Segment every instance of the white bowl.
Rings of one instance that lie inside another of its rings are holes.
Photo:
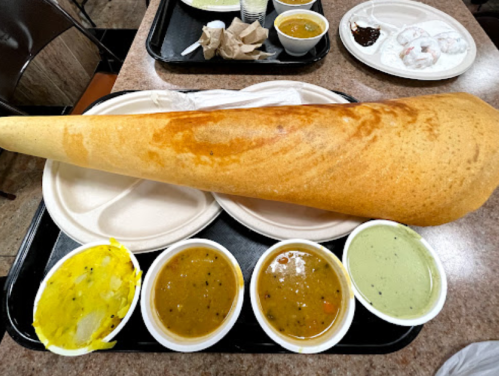
[[[284,348],[292,352],[309,354],[322,352],[332,347],[342,339],[350,327],[353,319],[355,308],[355,301],[351,282],[346,270],[343,266],[338,258],[331,252],[317,243],[311,241],[300,239],[290,239],[278,243],[268,249],[260,258],[257,263],[253,272],[250,287],[250,295],[253,311],[260,325],[269,337]],[[330,263],[339,278],[343,293],[342,308],[337,319],[339,321],[325,334],[316,339],[303,341],[293,339],[280,333],[269,324],[261,311],[257,288],[258,275],[266,261],[277,254],[285,247],[289,247],[291,245],[296,245],[316,252]]]
[[[103,245],[114,245],[109,242],[108,243],[100,242],[93,242],[81,246],[70,252],[56,263],[50,270],[41,283],[36,296],[34,305],[33,316],[35,315],[38,303],[45,289],[47,282],[52,276],[64,263],[66,261],[75,255],[80,253],[90,248]],[[136,286],[134,297],[127,313],[116,328],[103,339],[104,342],[110,342],[123,328],[130,318],[138,302],[141,288],[141,279],[139,279]],[[52,345],[47,348],[50,351],[57,354],[67,356],[77,356],[87,354],[92,352],[95,350],[90,350],[86,348],[71,350]],[[129,249],[125,247],[135,268],[136,274],[141,272],[140,266],[135,256]]]
[[[288,54],[297,57],[303,56],[314,47],[324,35],[328,32],[329,26],[328,20],[320,14],[314,11],[298,9],[299,10],[292,10],[286,11],[281,14],[275,19],[274,24],[277,31],[279,40]],[[279,27],[280,23],[287,19],[289,16],[300,14],[306,15],[322,26],[323,32],[318,36],[310,38],[300,38],[292,37],[280,31]]]
[[[299,10],[297,9],[306,10],[310,10],[315,2],[316,2],[316,0],[312,0],[308,3],[304,4],[288,4],[278,0],[273,0],[273,4],[277,14],[280,14],[286,11],[293,10]]]
[[[141,308],[142,316],[147,328],[153,337],[162,345],[172,350],[182,352],[193,352],[202,350],[215,344],[223,338],[230,330],[238,319],[242,307],[244,295],[244,279],[239,264],[232,254],[223,246],[210,240],[204,239],[190,239],[175,243],[159,255],[151,265],[144,280],[141,299]],[[192,247],[202,247],[209,248],[224,254],[232,266],[236,275],[236,282],[239,287],[236,291],[236,303],[232,305],[231,309],[227,317],[220,327],[213,332],[205,336],[196,338],[183,338],[169,331],[162,325],[153,308],[152,297],[152,293],[158,274],[162,270],[164,265],[175,255],[184,250]]]
[[[423,324],[434,318],[441,310],[446,300],[447,288],[447,281],[445,272],[442,264],[432,247],[428,244],[426,240],[421,237],[419,241],[423,245],[435,262],[436,268],[441,281],[439,294],[432,308],[425,314],[417,318],[407,319],[395,318],[377,310],[365,299],[357,288],[354,280],[352,276],[354,294],[364,307],[372,313],[385,321],[398,325],[405,326],[414,326]],[[348,259],[348,253],[350,245],[354,238],[363,230],[369,227],[379,225],[383,225],[396,227],[402,225],[396,222],[385,220],[372,220],[361,225],[354,230],[349,236],[345,245],[342,259],[343,263],[349,272]],[[410,227],[409,230],[413,231]]]

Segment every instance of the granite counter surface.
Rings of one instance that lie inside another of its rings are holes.
[[[448,295],[446,304],[439,316],[426,325],[413,343],[398,352],[386,355],[313,355],[163,354],[99,353],[76,358],[65,358],[45,352],[36,352],[21,348],[7,334],[0,344],[0,375],[182,375],[234,375],[238,374],[259,375],[432,375],[448,357],[472,342],[499,339],[499,191],[496,191],[482,208],[460,220],[438,227],[416,228],[433,246],[443,262],[448,278]],[[179,88],[206,89],[238,89],[260,82],[283,79],[303,81],[346,92],[362,100],[373,100],[452,91],[466,91],[479,96],[499,109],[499,53],[460,0],[428,0],[424,2],[448,13],[462,23],[474,37],[478,48],[478,57],[473,67],[460,77],[436,82],[420,82],[393,77],[376,71],[360,63],[345,50],[337,36],[337,26],[342,15],[359,1],[323,1],[325,12],[331,24],[332,50],[321,63],[304,68],[284,71],[252,72],[231,72],[223,69],[209,70],[169,68],[156,63],[145,51],[145,41],[160,0],[152,0],[146,15],[115,86],[114,91]],[[0,156],[0,189],[19,195],[15,201],[0,200],[0,275],[4,275],[12,262],[41,197],[41,173],[44,161],[34,158],[4,153]]]

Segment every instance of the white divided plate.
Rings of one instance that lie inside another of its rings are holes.
[[[296,238],[302,238],[314,241],[321,242],[336,239],[347,235],[367,219],[332,212],[308,207],[271,201],[214,193],[216,200],[231,216],[242,224],[256,232],[271,238],[281,240]],[[315,85],[291,81],[272,81],[251,86],[242,90],[250,92],[262,92],[280,89],[296,88],[301,92],[303,104],[310,104],[349,103],[343,97],[333,92]]]
[[[194,6],[193,3],[194,0],[180,0],[184,3],[197,9],[216,12],[229,12],[240,11],[240,5],[239,3],[235,5],[213,5],[207,6],[202,8]]]
[[[164,248],[171,244],[189,237],[203,229],[219,215],[221,209],[211,194],[199,190],[113,174],[48,160],[45,166],[43,177],[43,197],[48,211],[54,221],[69,237],[82,244],[90,242],[106,241],[113,236],[135,253],[148,252]],[[156,91],[154,97],[150,90],[122,95],[104,102],[90,109],[85,115],[147,113],[165,111],[164,107],[158,107],[153,100],[158,103],[163,95],[161,91]]]
[[[470,68],[474,61],[476,56],[476,46],[473,38],[466,28],[453,18],[447,14],[432,7],[418,2],[407,0],[377,0],[364,2],[353,8],[344,15],[339,25],[340,37],[347,50],[360,61],[369,66],[386,73],[401,77],[422,80],[439,80],[454,77],[463,73]],[[431,72],[394,68],[381,63],[381,57],[379,53],[369,54],[362,51],[360,46],[356,44],[351,35],[349,21],[353,15],[364,15],[371,14],[372,10],[377,20],[400,28],[427,21],[438,20],[446,23],[464,37],[468,44],[469,48],[468,52],[463,61],[458,65],[452,68],[439,71]]]

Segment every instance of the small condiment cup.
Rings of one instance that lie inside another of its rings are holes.
[[[110,242],[91,242],[77,248],[58,261],[49,271],[41,283],[35,298],[33,316],[35,316],[39,300],[40,300],[45,289],[48,281],[59,268],[68,260],[74,256],[88,249],[99,246],[115,246]],[[139,279],[136,286],[134,297],[127,313],[116,328],[103,339],[104,342],[110,342],[123,328],[129,320],[134,311],[139,299],[141,287],[141,279]],[[78,356],[90,353],[95,350],[89,350],[88,348],[74,349],[66,349],[52,345],[47,348],[50,351],[59,355],[68,356]],[[128,248],[124,247],[129,255],[137,274],[141,271],[140,266],[134,254],[128,249]]]
[[[316,0],[312,0],[309,2],[305,4],[288,4],[278,0],[273,0],[273,4],[276,11],[278,15],[286,11],[293,10],[310,10],[315,2],[316,2]]]
[[[143,319],[147,328],[153,337],[162,345],[172,350],[182,352],[193,352],[205,349],[219,342],[230,330],[237,320],[242,309],[244,294],[244,280],[240,266],[234,256],[223,246],[213,241],[205,239],[190,239],[175,243],[159,255],[152,264],[148,271],[143,284],[141,300],[141,310]],[[169,260],[182,251],[193,247],[199,247],[208,248],[222,253],[227,258],[235,273],[237,286],[235,300],[230,311],[220,327],[213,332],[202,337],[192,338],[188,338],[182,337],[166,329],[155,313],[154,305],[152,301],[153,293],[158,275]]]
[[[322,352],[327,350],[335,345],[344,337],[351,325],[353,319],[355,308],[355,300],[350,279],[345,268],[337,257],[330,251],[319,244],[311,241],[300,239],[290,239],[278,243],[271,247],[261,256],[256,265],[252,275],[250,287],[250,295],[253,311],[261,327],[269,337],[284,348],[292,352],[308,354]],[[279,252],[293,246],[304,249],[308,249],[324,258],[333,268],[340,282],[342,290],[342,305],[338,316],[334,325],[324,334],[315,339],[307,340],[297,340],[280,333],[269,324],[262,313],[257,288],[258,278],[263,266],[270,258],[275,257]]]
[[[292,56],[299,57],[303,56],[308,53],[311,49],[315,47],[322,37],[328,32],[329,24],[326,18],[320,14],[314,11],[297,9],[299,10],[291,10],[284,12],[277,17],[274,22],[274,25],[277,31],[279,40],[288,54]],[[323,31],[320,35],[310,38],[300,38],[292,37],[282,32],[279,28],[280,24],[294,15],[304,15],[320,25]]]
[[[440,287],[437,299],[429,311],[419,317],[410,319],[403,319],[390,316],[378,310],[374,307],[365,299],[357,288],[352,276],[353,288],[355,296],[365,308],[378,317],[390,323],[402,326],[412,326],[421,325],[433,319],[442,309],[446,299],[447,291],[447,281],[444,268],[436,253],[426,240],[421,237],[419,240],[424,247],[435,262],[436,269],[440,279]],[[350,271],[348,263],[348,251],[353,240],[359,233],[367,228],[374,226],[405,226],[397,222],[386,220],[373,220],[364,223],[356,228],[349,236],[345,244],[342,260],[348,271]]]

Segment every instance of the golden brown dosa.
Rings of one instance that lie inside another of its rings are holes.
[[[454,220],[481,206],[499,184],[499,112],[475,96],[463,92],[401,99],[374,103],[277,107],[212,111],[178,112],[140,115],[33,117],[0,118],[0,146],[6,149],[106,171],[230,194],[294,203],[359,216],[389,219],[415,225],[437,225]]]

